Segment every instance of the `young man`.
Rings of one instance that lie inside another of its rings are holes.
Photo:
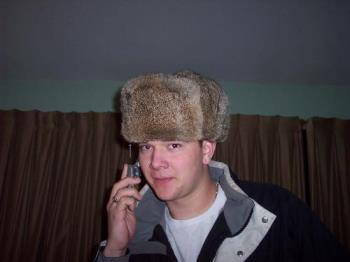
[[[228,100],[226,95],[217,83],[194,73],[186,71],[172,75],[152,74],[141,76],[131,80],[124,85],[121,91],[122,133],[126,140],[139,145],[139,163],[148,184],[139,192],[136,185],[140,183],[140,179],[126,176],[128,166],[124,166],[121,180],[114,185],[107,205],[108,219],[108,237],[105,247],[98,257],[98,261],[276,261],[348,261],[347,255],[329,232],[303,203],[286,191],[277,187],[250,183],[240,181],[231,173],[226,165],[211,160],[215,151],[216,143],[225,140],[229,129]]]

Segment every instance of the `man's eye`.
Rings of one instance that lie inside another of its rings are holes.
[[[169,146],[170,149],[176,149],[181,148],[182,145],[178,143],[171,143]]]
[[[151,148],[150,145],[144,144],[140,144],[139,146],[139,150],[142,151],[146,151],[150,149]]]

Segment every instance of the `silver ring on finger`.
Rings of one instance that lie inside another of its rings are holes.
[[[118,203],[120,200],[121,199],[117,196],[115,194],[112,198],[112,203]]]

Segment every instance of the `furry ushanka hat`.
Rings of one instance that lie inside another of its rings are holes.
[[[140,76],[130,80],[122,87],[121,91],[122,135],[128,142],[137,143],[155,140],[170,141],[193,141],[206,139],[207,140],[220,142],[226,139],[229,128],[228,99],[224,91],[215,81],[203,78],[201,75],[188,71],[184,71],[174,74],[149,74]]]

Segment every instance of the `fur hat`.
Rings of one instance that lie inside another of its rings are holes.
[[[206,139],[207,140],[220,142],[226,139],[229,128],[228,99],[223,90],[215,81],[203,78],[201,75],[188,71],[185,71],[174,74],[149,74],[140,76],[130,80],[122,87],[121,92],[122,132],[123,137],[129,142],[139,143],[153,140],[174,141],[193,141]]]

